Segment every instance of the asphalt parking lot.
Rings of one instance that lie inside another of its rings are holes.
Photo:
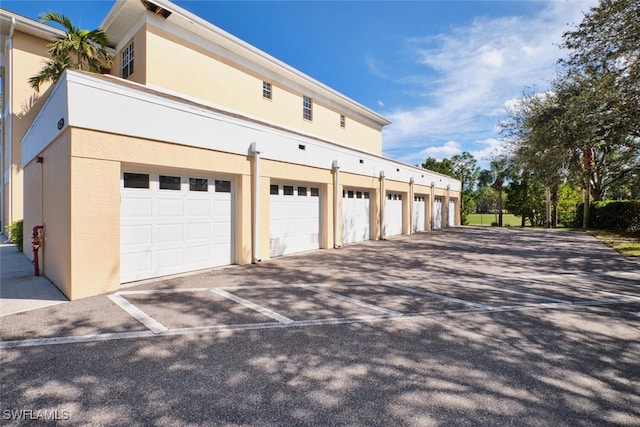
[[[2,425],[50,421],[65,425],[220,425],[265,426],[318,425],[378,426],[503,425],[640,425],[640,261],[619,255],[584,233],[531,230],[463,227],[281,258],[253,266],[234,266],[122,288],[119,292],[0,318],[1,392]]]

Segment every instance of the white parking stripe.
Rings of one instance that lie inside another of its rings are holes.
[[[234,301],[245,306],[285,324],[289,324],[294,322],[293,320],[279,314],[271,310],[256,304],[252,302],[225,291],[220,289],[211,289],[211,291]]]
[[[166,331],[168,328],[156,320],[151,317],[134,305],[121,296],[116,294],[107,296],[124,310],[130,314],[153,332],[157,334],[158,333]]]
[[[496,290],[496,291],[514,294],[539,299],[547,300],[559,303],[571,303],[570,301],[549,297],[544,296],[530,293],[511,290],[509,289],[505,289],[489,285],[484,285],[485,287]]]
[[[333,325],[359,323],[367,323],[383,321],[406,320],[418,318],[430,318],[503,312],[548,309],[576,309],[581,306],[586,307],[630,303],[636,303],[640,301],[640,297],[622,299],[593,301],[587,301],[570,304],[557,303],[535,304],[520,306],[515,306],[480,309],[448,310],[435,312],[413,313],[402,316],[369,316],[348,318],[320,319],[297,321],[286,323],[277,322],[244,324],[172,329],[157,333],[146,331],[111,333],[81,336],[58,337],[0,342],[0,349],[7,349],[50,345],[83,343],[125,339],[145,338],[165,336],[173,336],[219,332],[311,326]]]
[[[385,313],[394,316],[403,316],[403,313],[388,309],[345,296],[336,293],[318,289],[308,285],[306,285],[302,288],[325,295],[329,296],[336,299],[351,303]]]
[[[6,341],[0,342],[0,349],[6,349],[24,347],[44,346],[48,345],[69,344],[84,343],[104,341],[134,338],[154,337],[159,335],[153,332],[144,330],[146,331],[110,333],[79,336],[56,337],[31,339],[26,340]]]
[[[462,304],[473,306],[481,309],[488,310],[492,310],[492,307],[487,305],[472,302],[456,298],[444,296],[439,294],[432,293],[427,291],[420,290],[413,288],[403,286],[388,282],[383,282],[382,285],[387,286],[393,288],[402,290],[420,295]]]

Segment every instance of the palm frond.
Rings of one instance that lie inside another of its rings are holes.
[[[45,22],[54,22],[64,27],[67,33],[73,33],[77,31],[77,29],[68,17],[62,14],[52,11],[44,13],[40,16],[40,21],[44,23]]]
[[[69,18],[56,12],[48,12],[40,16],[41,22],[53,22],[57,23],[66,29],[66,33],[47,46],[51,60],[45,65],[40,74],[29,79],[29,84],[38,91],[42,83],[49,80],[56,82],[65,69],[73,69],[88,70],[94,72],[101,72],[103,66],[110,67],[112,63],[112,59],[107,50],[109,43],[106,33],[101,29],[96,29],[91,31],[75,27]]]

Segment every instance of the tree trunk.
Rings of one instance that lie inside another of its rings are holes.
[[[551,227],[551,203],[550,188],[547,186],[545,186],[545,195],[546,217],[546,227],[549,228]]]
[[[559,196],[558,191],[559,193],[559,187],[558,185],[554,185],[551,189],[552,216],[552,227],[557,229],[558,225],[558,212]]]
[[[583,222],[582,229],[584,230],[588,230],[590,221],[590,215],[591,193],[589,188],[588,188],[584,190],[584,197],[583,218]]]
[[[593,158],[593,153],[589,144],[584,149],[583,154],[584,176],[584,202],[583,219],[583,223],[582,230],[589,230],[590,219],[590,215],[591,193],[592,190],[591,181]]]
[[[498,226],[501,227],[503,226],[503,205],[502,194],[502,190],[501,188],[498,192]]]

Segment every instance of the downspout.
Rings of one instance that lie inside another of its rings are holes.
[[[339,239],[338,226],[338,217],[339,211],[338,207],[339,197],[339,177],[340,173],[339,170],[340,168],[338,160],[334,160],[332,164],[332,168],[334,172],[334,187],[333,220],[334,242],[334,248],[341,248],[341,239]]]
[[[380,209],[380,239],[383,240],[385,239],[386,226],[385,221],[385,212],[386,200],[385,179],[385,175],[384,171],[380,171],[381,204]]]
[[[252,263],[257,263],[262,262],[259,253],[260,211],[259,207],[260,197],[260,168],[259,170],[260,162],[260,151],[256,142],[251,142],[250,151],[254,158],[252,174],[253,176],[253,191],[252,234]]]
[[[414,202],[415,204],[414,195],[414,177],[410,177],[410,181],[409,208],[409,213],[410,219],[409,224],[410,226],[409,235],[414,234]]]
[[[5,118],[5,125],[7,125],[7,138],[4,142],[6,145],[8,139],[8,146],[7,155],[9,164],[8,185],[8,207],[3,206],[7,213],[7,224],[13,223],[13,191],[12,187],[13,183],[13,98],[13,38],[16,25],[15,17],[12,17],[9,35],[6,43],[7,57],[6,71],[7,69],[7,81],[8,95],[6,100],[7,104],[7,114]],[[2,179],[4,184],[6,171],[4,169],[5,160],[3,158],[3,174]],[[8,117],[8,123],[6,119]],[[4,204],[4,196],[3,201]]]
[[[431,218],[430,222],[431,226],[430,229],[433,230],[435,229],[435,216],[434,212],[435,208],[435,183],[433,180],[431,183],[431,193],[430,208]]]
[[[447,228],[451,227],[450,223],[450,219],[453,213],[453,222],[455,225],[455,209],[451,212],[450,205],[451,200],[450,193],[451,195],[450,188],[450,184],[447,184],[446,208],[447,216],[446,225],[447,223]]]

